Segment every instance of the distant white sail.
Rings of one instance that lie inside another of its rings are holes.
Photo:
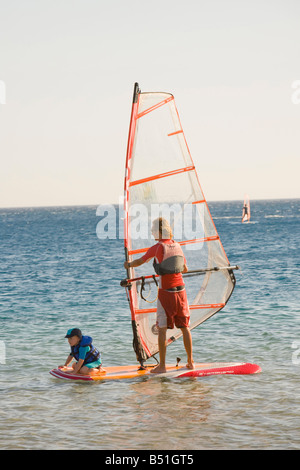
[[[250,220],[251,215],[250,208],[250,200],[248,195],[245,195],[244,200],[243,210],[242,213],[242,223],[251,221]]]

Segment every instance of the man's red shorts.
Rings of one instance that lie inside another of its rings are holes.
[[[177,291],[171,291],[160,289],[157,302],[157,323],[160,328],[166,327],[170,329],[174,329],[174,325],[178,328],[188,327],[190,322],[190,315],[188,302],[185,289]]]

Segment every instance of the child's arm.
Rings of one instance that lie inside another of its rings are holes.
[[[73,359],[73,356],[72,355],[68,355],[67,359],[66,360],[64,365],[58,366],[58,368],[60,368],[67,367]]]
[[[84,359],[79,359],[77,363],[73,366],[73,370],[72,372],[73,374],[77,374],[80,370],[84,362]]]
[[[73,366],[73,371],[70,373],[76,374],[80,372],[80,370],[84,363],[86,356],[87,352],[88,353],[90,349],[89,345],[85,347],[80,347],[79,350],[79,356],[78,360]]]

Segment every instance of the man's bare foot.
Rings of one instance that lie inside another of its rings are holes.
[[[155,368],[150,371],[150,373],[157,374],[166,373],[166,368],[159,365],[158,364]]]
[[[188,362],[186,365],[187,368],[190,369],[195,369],[195,367],[194,362]]]

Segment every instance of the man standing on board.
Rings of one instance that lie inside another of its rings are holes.
[[[182,274],[188,271],[185,258],[180,245],[172,239],[173,236],[171,228],[167,220],[161,217],[153,221],[152,228],[152,233],[154,237],[158,242],[150,248],[142,257],[130,262],[125,261],[124,265],[125,269],[133,267],[138,267],[154,258],[154,269],[159,276],[159,290],[157,304],[158,344],[160,360],[159,364],[150,372],[155,373],[166,373],[166,335],[167,329],[180,328],[182,332],[184,345],[187,355],[187,368],[194,369],[194,365],[192,353],[192,340],[191,333],[189,328],[190,316],[189,308]]]

